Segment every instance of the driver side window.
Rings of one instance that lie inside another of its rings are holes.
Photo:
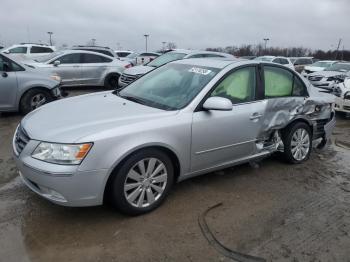
[[[254,101],[255,100],[256,80],[256,72],[255,67],[251,66],[249,67],[245,67],[237,70],[231,73],[223,80],[219,84],[212,93],[211,96],[214,97],[214,96],[226,98],[230,100],[232,104],[236,104]]]
[[[56,61],[60,61],[60,64],[76,64],[81,62],[80,59],[80,54],[78,53],[73,53],[75,54],[70,54],[64,55],[60,57],[51,63],[52,64]]]

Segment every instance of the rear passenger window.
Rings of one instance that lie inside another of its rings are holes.
[[[103,63],[110,62],[113,60],[102,56],[91,54],[84,54],[83,57],[83,63]]]
[[[280,64],[286,65],[284,64],[289,64],[288,60],[286,59],[280,58]]]
[[[291,96],[292,92],[293,84],[293,74],[290,72],[284,69],[277,67],[264,66],[265,92],[265,97],[268,98],[280,97]]]
[[[306,96],[306,90],[305,86],[301,80],[291,72],[285,69],[277,67],[264,66],[264,75],[265,93],[265,97],[268,98],[286,97],[291,96]]]
[[[51,48],[45,47],[32,46],[30,52],[31,53],[51,53],[54,51]]]
[[[27,47],[16,47],[11,49],[10,48],[9,53],[14,54],[26,54],[27,52]]]
[[[244,67],[246,68],[239,69],[235,71],[230,74],[223,80],[220,83],[212,93],[211,96],[215,96],[222,97],[229,99],[234,104],[242,103],[246,102],[255,101],[256,79],[256,72],[255,67]]]

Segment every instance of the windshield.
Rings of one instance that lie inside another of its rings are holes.
[[[313,63],[311,66],[326,68],[332,65],[333,63],[334,62],[329,62],[320,61]]]
[[[219,71],[219,69],[206,67],[172,63],[154,70],[127,86],[119,92],[115,90],[114,94],[118,95],[127,99],[149,106],[167,110],[177,110],[182,108],[188,104]]]
[[[261,56],[263,57],[257,57],[253,59],[259,61],[271,62],[274,58],[275,57],[267,57]]]
[[[158,57],[149,63],[148,62],[147,66],[158,67],[163,65],[172,61],[179,60],[185,57],[187,55],[183,53],[170,52],[168,53],[167,53]]]
[[[41,56],[36,58],[35,59],[34,61],[38,62],[43,63],[47,62],[53,58],[54,58],[64,53],[62,52],[54,52],[48,55]]]
[[[325,71],[331,71],[346,72],[350,71],[350,64],[340,63],[336,63],[338,64],[335,64],[326,69]]]
[[[131,58],[131,59],[135,58],[140,54],[136,53],[131,53],[125,57],[127,58]]]

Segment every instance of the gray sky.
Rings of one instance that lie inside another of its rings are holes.
[[[54,31],[53,39],[58,46],[64,44],[86,44],[91,38],[96,38],[98,44],[116,48],[118,42],[123,49],[144,50],[145,43],[143,35],[149,33],[149,50],[160,49],[163,41],[176,43],[179,48],[189,48],[224,47],[230,45],[250,44],[255,45],[261,42],[264,37],[271,38],[269,45],[286,47],[295,46],[302,46],[314,49],[335,49],[339,38],[343,38],[344,47],[350,49],[350,0],[215,0],[116,0],[1,0],[0,17],[0,43],[11,44],[26,41],[38,42],[39,41],[48,42],[47,31]]]

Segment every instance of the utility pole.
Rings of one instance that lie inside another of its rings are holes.
[[[264,47],[265,51],[265,55],[266,54],[267,48],[267,42],[271,39],[267,38],[262,39],[265,41],[265,49]]]
[[[345,48],[343,44],[342,55],[341,61],[342,60],[344,60],[344,50]]]
[[[165,52],[165,46],[166,42],[164,40],[162,43],[163,45],[162,50],[163,48],[163,52]]]
[[[338,44],[335,56],[335,60],[337,60],[339,50],[342,40],[340,37]]]
[[[53,32],[50,31],[46,33],[49,34],[49,41],[51,47],[52,45],[52,36]]]
[[[146,53],[148,50],[148,40],[149,34],[144,34],[145,40]]]
[[[96,42],[96,39],[94,37],[92,40],[91,38],[92,44],[92,46],[95,46]]]

